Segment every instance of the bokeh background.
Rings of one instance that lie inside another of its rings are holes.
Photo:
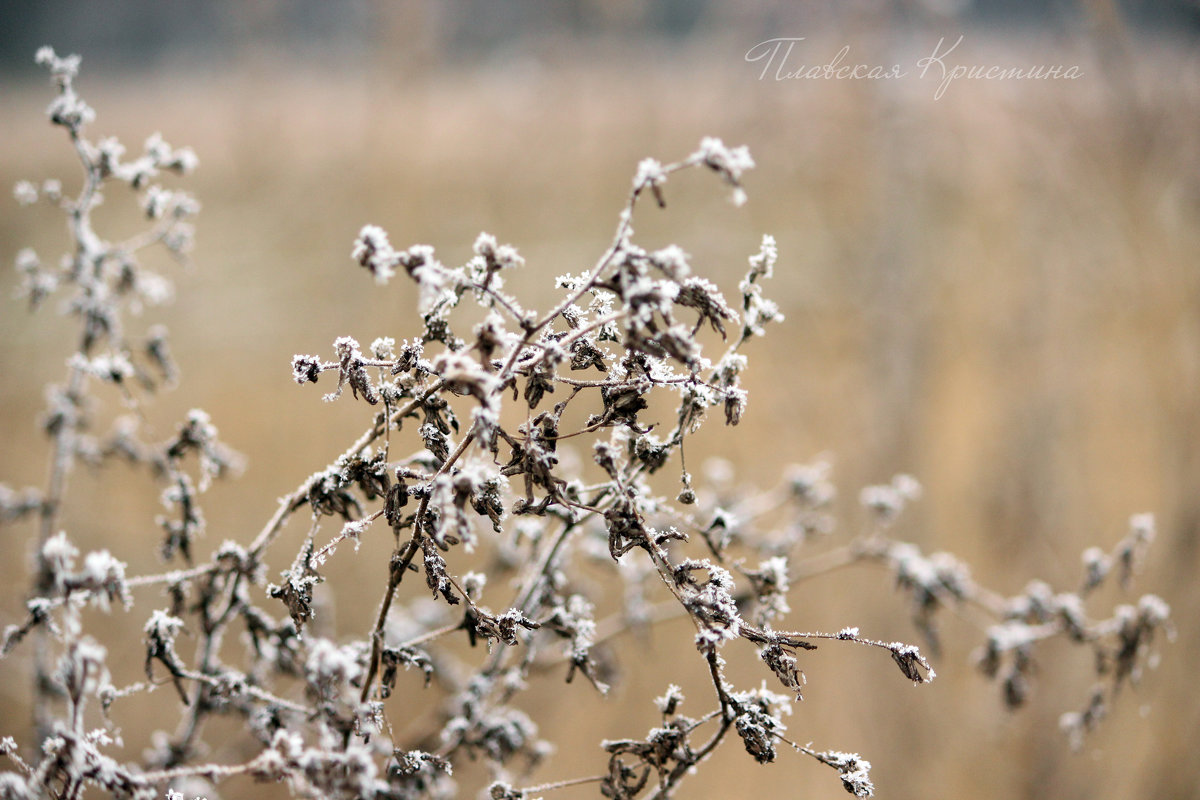
[[[746,484],[769,485],[787,464],[827,456],[833,463],[841,541],[862,525],[858,488],[910,471],[926,490],[898,531],[927,550],[948,549],[970,562],[980,583],[1014,594],[1033,576],[1075,589],[1086,545],[1112,546],[1134,512],[1154,511],[1160,533],[1132,596],[1152,590],[1171,603],[1179,636],[1078,755],[1057,731],[1058,714],[1083,706],[1090,686],[1088,657],[1057,645],[1043,652],[1032,703],[1012,714],[969,661],[979,632],[948,617],[936,683],[914,690],[883,659],[822,648],[805,662],[810,686],[789,727],[799,742],[863,753],[882,797],[1177,798],[1200,797],[1200,694],[1196,689],[1200,491],[1200,13],[1195,3],[1033,2],[598,2],[114,2],[7,2],[0,9],[0,185],[61,176],[69,190],[79,182],[64,135],[42,116],[52,90],[31,57],[41,43],[84,55],[80,92],[99,111],[93,134],[118,136],[135,151],[149,132],[198,151],[201,168],[185,185],[203,202],[193,270],[163,265],[177,284],[174,304],[145,312],[144,324],[167,321],[184,378],[149,414],[164,437],[188,407],[208,409],[226,440],[248,457],[245,474],[207,495],[208,545],[252,539],[283,494],[341,450],[365,425],[364,409],[295,386],[288,367],[293,353],[328,353],[337,335],[410,337],[417,330],[408,286],[377,287],[347,257],[363,223],[384,225],[395,244],[432,243],[446,263],[463,263],[479,230],[519,246],[528,266],[513,282],[531,306],[547,307],[553,276],[589,267],[608,242],[638,159],[683,157],[707,134],[748,146],[760,167],[747,177],[748,205],[735,209],[707,174],[672,178],[666,211],[642,208],[636,226],[643,246],[678,242],[729,294],[765,231],[778,237],[781,260],[768,290],[788,319],[748,348],[750,410],[738,429],[710,428],[697,441],[697,454],[726,457]],[[16,274],[0,272],[0,481],[16,487],[44,482],[47,446],[37,427],[44,384],[61,378],[72,335],[52,308],[31,316],[13,295]],[[642,735],[658,718],[648,700],[666,688],[654,656],[673,658],[671,645],[642,645],[612,698],[598,702],[582,682],[549,692],[528,710],[562,749],[537,779],[595,774],[604,766],[598,740]],[[83,548],[109,547],[136,572],[154,569],[159,486],[119,465],[117,475],[77,473],[65,526]],[[817,579],[794,591],[794,628],[853,626],[884,639],[917,637],[887,575],[866,567]],[[761,768],[732,742],[680,794],[685,797],[844,797],[831,772],[796,754]],[[775,80],[744,59],[752,45],[775,36],[805,36],[792,58],[820,65],[848,45],[846,63],[901,64],[910,74],[899,80]],[[323,599],[331,631],[361,636],[376,601],[387,543],[337,562]],[[915,62],[964,34],[948,65],[1078,65],[1078,80],[954,82],[940,99]],[[28,245],[51,257],[65,245],[61,216],[45,208],[20,209],[7,191],[0,201],[0,261]],[[21,615],[29,526],[0,529],[0,611],[6,624]],[[17,656],[0,664],[0,734],[26,731],[27,666]],[[158,694],[121,718],[129,753],[145,745]],[[115,237],[132,216],[132,200],[113,190],[105,211]],[[110,621],[135,640],[153,599]],[[134,680],[144,654],[125,646],[110,658]],[[234,779],[221,796],[256,796],[261,787]],[[1124,600],[1116,591],[1096,597],[1096,614]],[[699,713],[704,679],[700,669],[691,679]],[[594,797],[594,785],[548,796]]]

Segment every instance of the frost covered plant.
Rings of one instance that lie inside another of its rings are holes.
[[[187,193],[166,189],[156,181],[162,173],[186,174],[196,166],[196,157],[189,148],[173,149],[156,134],[146,140],[143,155],[126,160],[124,147],[112,138],[93,142],[83,132],[95,113],[74,91],[79,56],[60,58],[49,48],[40,49],[35,60],[51,72],[58,94],[47,110],[51,123],[64,128],[84,170],[79,194],[69,197],[58,180],[18,183],[13,193],[20,204],[48,203],[66,214],[72,247],[53,265],[28,248],[17,255],[16,266],[22,278],[20,290],[34,309],[53,293],[63,295],[63,310],[78,322],[78,337],[63,383],[47,387],[48,406],[42,424],[51,441],[51,473],[44,490],[0,490],[0,520],[35,516],[38,531],[29,621],[5,633],[5,652],[35,628],[35,704],[39,734],[48,735],[58,724],[49,711],[51,702],[64,688],[54,680],[46,633],[51,630],[69,648],[87,640],[78,632],[77,607],[86,601],[106,607],[114,598],[131,605],[124,564],[107,551],[88,553],[80,569],[74,569],[78,551],[59,526],[70,473],[77,462],[98,465],[115,457],[148,464],[169,484],[163,501],[179,515],[161,522],[168,533],[164,556],[178,549],[189,556],[190,541],[203,525],[195,498],[211,479],[233,465],[232,456],[217,444],[207,416],[196,410],[172,441],[153,446],[142,442],[139,406],[150,392],[175,380],[176,372],[161,325],[137,333],[128,328],[125,317],[170,298],[170,281],[139,264],[140,254],[157,246],[182,261],[189,249],[197,204]],[[102,202],[105,189],[123,183],[136,193],[149,224],[146,230],[124,241],[107,241],[93,228],[92,213]],[[92,391],[95,383],[113,386],[133,413],[117,420],[108,436],[92,435]],[[196,452],[202,465],[199,487],[183,468],[183,459]],[[53,623],[56,608],[65,618],[59,626]]]
[[[721,744],[738,741],[755,763],[773,762],[782,744],[834,770],[849,794],[871,797],[870,762],[855,753],[816,750],[788,731],[785,719],[806,688],[804,654],[820,645],[855,645],[888,654],[904,679],[919,685],[935,678],[930,661],[916,644],[868,637],[855,627],[819,632],[795,628],[787,594],[800,582],[831,569],[872,561],[889,565],[928,652],[937,654],[941,609],[970,606],[989,620],[977,662],[1000,683],[1009,707],[1026,701],[1038,644],[1057,637],[1094,650],[1100,680],[1083,710],[1065,715],[1061,724],[1076,742],[1097,724],[1120,687],[1139,679],[1170,619],[1166,603],[1150,594],[1099,619],[1086,612],[1085,598],[1114,572],[1127,585],[1154,531],[1150,516],[1134,517],[1130,535],[1110,552],[1089,549],[1080,590],[1060,593],[1039,582],[1009,599],[975,584],[963,562],[892,538],[896,521],[921,488],[909,475],[860,492],[870,530],[847,545],[810,555],[811,540],[832,530],[834,489],[824,462],[790,467],[777,487],[760,493],[734,489],[727,465],[709,465],[710,485],[695,485],[685,463],[685,443],[715,410],[725,425],[736,426],[746,409],[744,345],[783,317],[763,292],[779,257],[774,240],[766,235],[731,303],[677,245],[649,252],[634,242],[634,208],[647,192],[663,207],[669,178],[683,169],[711,169],[743,200],[742,175],[754,165],[746,151],[710,138],[677,163],[641,162],[610,246],[591,267],[556,278],[560,298],[546,311],[531,310],[504,289],[506,274],[524,264],[516,249],[482,233],[467,264],[446,266],[428,245],[397,249],[381,227],[367,225],[352,245],[351,257],[381,285],[404,278],[417,284],[419,313],[405,339],[335,340],[331,357],[297,354],[290,363],[295,382],[331,384],[325,401],[365,403],[370,420],[361,436],[293,489],[254,536],[232,530],[206,558],[197,557],[202,492],[237,464],[204,411],[192,411],[167,441],[146,442],[140,414],[120,419],[105,436],[88,433],[103,383],[136,409],[150,389],[177,379],[160,326],[134,337],[125,317],[169,295],[164,280],[140,266],[136,254],[153,244],[184,252],[195,201],[156,182],[161,172],[188,172],[196,157],[153,136],[133,161],[113,139],[93,143],[83,133],[94,114],[72,88],[79,58],[60,58],[47,48],[37,54],[59,87],[49,118],[67,131],[85,172],[80,194],[69,198],[56,181],[17,184],[20,203],[48,202],[67,213],[72,248],[53,269],[27,250],[16,259],[31,306],[58,292],[81,331],[63,386],[52,388],[44,425],[52,453],[51,475],[43,490],[0,488],[0,521],[32,520],[36,529],[34,575],[25,618],[3,632],[6,658],[25,652],[35,667],[35,725],[24,753],[12,737],[0,744],[11,769],[0,774],[0,797],[78,797],[91,786],[117,797],[216,796],[218,782],[236,776],[281,783],[305,797],[444,798],[458,792],[455,770],[474,760],[485,766],[488,799],[517,800],[588,782],[605,798],[668,797]],[[555,751],[518,701],[559,691],[606,693],[613,678],[614,639],[671,618],[687,618],[694,631],[678,645],[711,678],[711,693],[687,701],[664,663],[664,693],[645,735],[605,742],[571,763],[595,762],[590,774],[554,784],[531,785],[531,773]],[[68,476],[79,461],[100,467],[115,458],[146,465],[164,487],[160,557],[175,566],[165,573],[130,577],[118,553],[81,553],[62,523]],[[387,547],[378,601],[350,632],[314,631],[329,565],[348,540]],[[140,616],[145,680],[112,674],[99,630],[85,630],[85,606],[107,612],[114,602]],[[128,697],[170,684],[159,723],[176,729],[156,732],[140,760],[120,762],[109,753],[122,744],[108,712]],[[112,182],[138,191],[150,228],[130,241],[110,243],[92,229],[91,212]],[[208,722],[232,716],[245,732],[242,762],[216,761]],[[723,657],[730,648],[747,648],[762,661],[758,687],[733,686]],[[264,558],[295,518],[305,532],[285,571],[269,576]],[[477,323],[465,328],[459,307],[478,305]],[[659,490],[672,472],[679,477],[674,498]]]

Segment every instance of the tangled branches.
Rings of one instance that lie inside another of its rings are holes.
[[[193,410],[169,440],[147,443],[137,417],[122,421],[106,438],[87,435],[91,383],[110,384],[135,407],[147,390],[178,379],[161,327],[136,346],[122,326],[122,313],[165,296],[163,279],[140,267],[135,253],[154,244],[182,254],[197,204],[152,182],[160,171],[188,172],[196,158],[153,137],[133,162],[112,139],[93,144],[83,133],[93,114],[72,88],[79,59],[39,52],[59,88],[49,118],[66,130],[85,170],[80,195],[66,199],[55,182],[17,186],[21,201],[48,200],[66,212],[74,250],[53,270],[28,251],[17,259],[32,306],[62,290],[82,332],[64,386],[52,392],[46,425],[54,465],[45,490],[0,490],[0,520],[35,519],[39,530],[35,575],[24,620],[4,632],[6,657],[32,637],[37,725],[30,759],[8,738],[1,749],[17,769],[0,775],[0,797],[75,797],[90,785],[121,797],[172,796],[237,775],[286,783],[294,794],[313,797],[441,798],[455,794],[454,767],[475,758],[491,769],[490,798],[510,800],[589,781],[609,798],[666,797],[733,733],[756,763],[773,762],[782,743],[834,770],[850,794],[871,796],[870,763],[854,753],[815,750],[790,739],[783,718],[805,690],[804,653],[828,642],[886,652],[907,681],[927,683],[935,671],[916,644],[865,637],[854,627],[828,632],[785,629],[790,587],[821,572],[859,562],[888,564],[930,652],[937,654],[939,611],[968,606],[991,621],[978,662],[1012,707],[1026,700],[1034,647],[1055,636],[1094,649],[1102,683],[1083,711],[1063,717],[1076,740],[1093,727],[1120,686],[1137,680],[1170,611],[1152,594],[1102,620],[1089,619],[1082,599],[1115,570],[1126,584],[1154,531],[1150,517],[1135,517],[1132,534],[1112,552],[1088,551],[1082,592],[1055,593],[1042,583],[1007,599],[976,585],[962,562],[891,538],[892,525],[921,487],[906,475],[862,493],[872,530],[842,548],[807,558],[805,542],[830,530],[832,489],[825,464],[794,467],[774,489],[747,496],[696,486],[685,465],[685,444],[716,408],[723,424],[736,426],[746,409],[744,346],[783,317],[764,291],[778,260],[775,240],[765,235],[731,303],[677,245],[650,251],[634,242],[634,209],[647,193],[662,208],[669,178],[682,170],[710,170],[743,202],[742,177],[754,165],[747,151],[710,138],[678,162],[641,161],[609,247],[589,269],[556,278],[559,300],[547,311],[528,309],[504,288],[506,275],[524,264],[516,248],[481,233],[466,265],[446,267],[425,244],[397,250],[382,227],[367,225],[353,243],[350,256],[382,286],[401,276],[416,283],[420,322],[406,339],[378,338],[366,348],[349,336],[334,341],[331,357],[297,354],[291,364],[295,382],[334,384],[324,400],[365,403],[371,420],[359,439],[283,497],[275,513],[253,537],[233,533],[205,560],[196,559],[201,493],[239,465],[204,412]],[[556,784],[517,786],[551,751],[516,700],[554,675],[606,694],[612,678],[608,641],[627,631],[675,617],[689,619],[695,634],[682,650],[711,676],[710,709],[685,717],[682,692],[672,683],[657,703],[662,722],[644,736],[604,742],[596,774]],[[78,460],[99,466],[115,457],[146,466],[164,484],[161,558],[183,563],[164,574],[128,577],[124,561],[106,550],[81,555],[60,523],[69,474]],[[349,539],[356,549],[367,537],[390,544],[378,607],[337,640],[313,632],[329,562]],[[145,680],[117,688],[100,640],[84,629],[85,606],[144,608],[137,596],[149,587],[166,593],[166,607],[150,608],[143,629]],[[176,732],[160,735],[139,762],[120,763],[107,753],[117,740],[107,713],[115,703],[166,683],[179,701]],[[92,229],[91,212],[109,182],[126,183],[139,193],[152,229],[128,242],[108,243]],[[255,756],[239,763],[209,762],[208,721],[221,715],[241,719]],[[730,683],[723,653],[750,647],[762,663],[764,686],[745,690]],[[309,526],[287,569],[270,581],[264,559],[294,518]],[[400,673],[417,670],[431,700],[396,691]],[[678,469],[679,493],[663,497],[651,476]],[[625,599],[620,609],[597,619],[597,607],[614,596]],[[472,304],[481,319],[466,331],[459,309]]]

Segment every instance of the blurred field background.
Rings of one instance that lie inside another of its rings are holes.
[[[979,582],[1009,594],[1037,576],[1064,590],[1078,587],[1083,548],[1115,544],[1133,512],[1154,511],[1160,535],[1129,600],[1151,590],[1171,603],[1179,636],[1136,692],[1126,692],[1099,732],[1075,755],[1057,729],[1057,716],[1086,702],[1088,657],[1057,645],[1044,651],[1031,704],[1013,715],[969,661],[979,633],[948,616],[937,682],[914,690],[883,657],[825,647],[805,658],[809,687],[789,726],[798,742],[862,753],[882,797],[1063,798],[1200,798],[1200,694],[1196,689],[1200,515],[1200,64],[1195,5],[1176,4],[1160,19],[1104,2],[974,12],[956,4],[708,4],[629,2],[416,4],[187,4],[193,15],[128,1],[101,15],[76,4],[9,5],[0,99],[0,182],[78,177],[65,136],[45,121],[49,82],[26,65],[40,43],[84,55],[80,92],[99,112],[93,135],[116,135],[134,152],[152,131],[198,151],[201,169],[182,183],[202,200],[194,270],[163,269],[175,279],[177,300],[134,324],[167,321],[183,381],[148,412],[164,438],[188,407],[202,407],[249,463],[243,476],[209,491],[204,552],[227,538],[249,542],[285,493],[335,455],[366,426],[365,408],[290,381],[293,353],[330,354],[334,337],[413,336],[414,295],[399,281],[381,290],[347,256],[364,222],[386,227],[394,244],[430,243],[447,264],[463,263],[481,229],[519,247],[528,266],[512,280],[530,306],[548,307],[553,276],[589,267],[608,242],[638,159],[684,157],[706,134],[749,147],[760,167],[747,177],[748,205],[737,210],[710,175],[685,174],[667,184],[667,210],[642,207],[635,226],[644,247],[676,242],[730,295],[764,231],[776,235],[782,258],[768,290],[788,319],[748,348],[750,411],[736,430],[710,423],[691,452],[728,458],[746,484],[769,485],[787,464],[829,456],[839,490],[837,539],[848,540],[862,524],[858,488],[908,471],[926,488],[898,532],[928,550],[948,549],[970,563]],[[0,481],[16,487],[44,482],[47,446],[37,427],[44,383],[60,379],[73,338],[50,308],[32,316],[13,298],[15,272],[0,275]],[[528,710],[563,750],[532,782],[601,772],[600,739],[641,736],[659,720],[649,700],[666,689],[649,647],[636,649],[612,698],[599,702],[583,682],[555,688]],[[821,64],[849,44],[848,63],[910,65],[963,32],[952,61],[965,64],[1079,64],[1080,80],[957,82],[937,101],[934,79],[763,81],[745,51],[770,36],[807,36],[796,60]],[[82,548],[108,547],[136,573],[155,569],[159,486],[118,465],[119,476],[76,472],[65,528]],[[822,577],[795,590],[790,621],[799,630],[861,626],[865,635],[916,640],[903,598],[892,593],[889,576],[867,567]],[[776,765],[760,768],[732,741],[681,792],[680,797],[845,797],[833,772],[782,748]],[[326,590],[329,631],[361,636],[376,605],[389,545],[381,541],[338,554]],[[0,260],[30,245],[50,260],[65,244],[62,217],[46,208],[19,209],[7,190],[0,200]],[[21,615],[30,525],[0,530],[0,623]],[[0,734],[26,731],[28,682],[20,652],[0,666]],[[168,696],[152,695],[115,712],[131,754],[145,744],[154,707]],[[113,613],[131,643],[156,600],[141,597],[131,614]],[[135,681],[145,655],[134,646],[112,652],[113,666]],[[131,200],[113,189],[105,206],[118,229],[134,216]],[[709,706],[698,658],[689,699],[695,714]],[[235,778],[220,796],[258,796],[261,787]],[[285,568],[301,534],[294,529],[271,568]],[[1094,599],[1097,614],[1124,600],[1114,590]],[[595,797],[594,786],[547,794],[551,797]]]

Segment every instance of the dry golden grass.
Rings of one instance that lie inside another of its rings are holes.
[[[901,532],[927,549],[949,549],[971,563],[980,582],[1014,593],[1035,575],[1074,589],[1085,545],[1112,545],[1132,512],[1156,511],[1161,533],[1137,589],[1158,592],[1172,605],[1181,635],[1139,691],[1127,695],[1081,755],[1070,754],[1055,719],[1086,700],[1087,681],[1072,680],[1073,653],[1042,664],[1032,706],[1012,716],[968,661],[973,629],[950,620],[938,682],[913,690],[885,662],[823,649],[806,660],[810,688],[791,725],[803,742],[864,753],[883,797],[1193,798],[1200,774],[1189,745],[1200,737],[1200,708],[1192,681],[1200,603],[1193,580],[1200,554],[1200,69],[1180,54],[1148,42],[1118,71],[1080,51],[1087,78],[1072,82],[963,84],[937,102],[926,83],[759,82],[736,47],[719,42],[668,57],[637,53],[616,66],[550,54],[551,67],[463,68],[403,81],[385,64],[342,76],[260,63],[209,75],[107,76],[84,69],[81,90],[100,113],[96,129],[135,144],[153,130],[198,150],[202,166],[191,186],[203,203],[195,270],[177,277],[178,299],[164,314],[184,373],[182,387],[153,406],[163,435],[186,407],[202,407],[251,464],[243,478],[209,493],[207,544],[252,538],[282,494],[343,448],[365,419],[349,404],[327,405],[289,379],[292,353],[328,352],[334,337],[411,336],[413,299],[406,286],[379,291],[348,260],[351,239],[364,222],[386,226],[396,245],[427,241],[450,263],[461,263],[480,229],[519,246],[529,265],[518,281],[534,305],[554,274],[577,272],[604,247],[638,158],[682,156],[705,134],[748,145],[761,168],[748,177],[749,205],[736,211],[689,175],[668,187],[668,210],[642,209],[637,226],[644,245],[678,241],[725,287],[732,287],[763,231],[779,239],[781,263],[771,288],[789,321],[750,348],[750,411],[738,430],[707,429],[688,456],[719,455],[735,463],[748,482],[767,483],[786,464],[830,453],[840,489],[840,537],[856,532],[858,487],[904,470],[919,476],[927,491]],[[39,484],[47,457],[34,425],[45,381],[58,378],[68,346],[50,314],[30,315],[10,300],[0,315],[0,482]],[[603,766],[598,739],[641,734],[656,721],[648,700],[666,687],[648,666],[605,702],[572,685],[564,703],[529,709],[552,739],[584,707],[595,725],[562,734],[563,753],[545,778],[592,774]],[[138,570],[151,568],[158,489],[131,475],[115,483],[80,472],[66,526],[83,546],[107,546]],[[823,577],[798,589],[792,607],[799,628],[855,626],[884,638],[916,638],[886,575],[865,570]],[[687,797],[844,796],[836,781],[799,756],[762,769],[731,745],[683,792]],[[40,116],[48,91],[18,86],[4,90],[0,182],[73,174],[66,146]],[[363,633],[387,555],[368,543],[358,555],[342,554],[327,586],[338,627]],[[62,223],[44,210],[15,210],[7,199],[0,221],[0,254],[6,262],[26,243],[50,253]],[[25,547],[16,528],[3,533],[3,622],[19,614]],[[6,734],[24,720],[26,685],[5,662],[0,706]],[[1038,53],[988,41],[987,59],[1024,63]],[[132,713],[124,722],[131,753],[148,732]],[[115,658],[136,673],[143,654],[129,651]],[[236,781],[222,796],[257,790]],[[12,271],[4,272],[0,292],[11,295]],[[588,786],[553,797],[593,796]]]

